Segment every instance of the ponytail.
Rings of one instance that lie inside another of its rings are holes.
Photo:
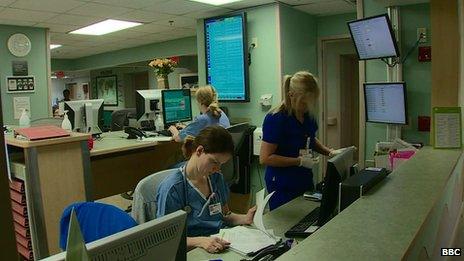
[[[220,110],[216,91],[211,85],[207,85],[199,88],[196,93],[196,96],[197,100],[201,105],[205,105],[209,110],[213,116],[213,117],[218,118],[221,116],[221,110]]]
[[[218,118],[220,118],[221,114],[221,110],[220,110],[218,102],[214,101],[216,102],[212,102],[208,107],[209,111],[212,113],[213,117]]]
[[[281,104],[276,108],[271,111],[274,113],[276,113],[282,111],[289,112],[289,108],[291,108],[291,101],[289,95],[291,79],[292,79],[293,75],[286,75],[284,76],[283,85],[283,89],[284,91],[283,96],[283,100]]]

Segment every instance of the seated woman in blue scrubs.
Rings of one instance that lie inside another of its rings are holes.
[[[301,195],[306,191],[314,189],[312,168],[318,163],[319,159],[307,153],[310,149],[326,156],[332,156],[340,152],[328,148],[320,143],[316,136],[316,132],[318,128],[317,122],[312,114],[312,110],[315,105],[320,92],[317,82],[314,76],[308,72],[301,71],[296,73],[292,76],[285,76],[284,85],[284,99],[281,105],[266,115],[263,124],[263,135],[260,156],[260,163],[266,165],[265,180],[268,192],[276,191],[274,195],[270,200],[270,210],[274,209],[284,204]]]
[[[167,177],[160,183],[157,196],[157,218],[181,209],[187,211],[187,248],[201,247],[211,253],[219,252],[227,247],[230,243],[219,238],[209,236],[217,233],[226,225],[236,225],[251,224],[257,207],[251,208],[244,216],[230,212],[227,202],[229,197],[229,189],[220,171],[220,167],[231,158],[234,147],[230,132],[219,126],[211,126],[204,129],[194,138],[190,136],[186,138],[184,145],[184,152],[190,158],[186,164],[180,168],[178,172]]]
[[[182,142],[188,135],[196,137],[200,131],[209,126],[219,125],[225,128],[229,127],[230,123],[228,118],[222,110],[220,110],[219,105],[217,98],[217,94],[215,90],[212,86],[207,85],[199,88],[196,92],[196,97],[199,107],[201,114],[194,119],[191,123],[186,126],[179,125],[181,128],[184,127],[180,132],[175,126],[170,126],[169,130],[172,134],[173,138],[176,142]]]

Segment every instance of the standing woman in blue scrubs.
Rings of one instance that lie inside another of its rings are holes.
[[[183,142],[188,135],[196,137],[200,131],[209,126],[218,125],[226,128],[230,126],[230,123],[228,118],[225,114],[219,107],[216,90],[212,86],[208,85],[199,88],[196,92],[196,98],[201,114],[194,119],[191,123],[186,126],[179,125],[178,127],[184,128],[180,131],[174,126],[170,126],[169,129],[172,134],[173,139],[177,142]]]
[[[230,243],[217,237],[210,237],[210,235],[216,234],[226,225],[236,225],[251,224],[257,207],[251,208],[245,215],[235,214],[230,211],[227,203],[229,198],[229,189],[220,171],[220,167],[232,157],[234,147],[232,138],[229,132],[220,126],[212,126],[204,129],[194,138],[190,136],[186,138],[183,149],[189,158],[188,162],[180,168],[178,172],[167,177],[159,185],[157,196],[157,218],[182,209],[187,211],[187,248],[201,247],[211,253],[219,252],[228,246]]]
[[[308,72],[300,71],[291,76],[285,76],[284,83],[284,99],[281,105],[266,115],[263,124],[263,135],[260,156],[260,163],[266,165],[265,180],[268,192],[276,191],[270,201],[270,210],[274,209],[284,204],[301,195],[306,191],[314,189],[312,168],[316,166],[318,162],[318,158],[314,158],[305,153],[310,149],[324,155],[330,156],[333,151],[320,143],[316,137],[316,132],[318,128],[317,122],[312,114],[314,108],[320,92],[317,82],[314,76]]]

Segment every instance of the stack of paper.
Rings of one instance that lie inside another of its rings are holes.
[[[225,229],[221,229],[219,234],[213,235],[214,236],[219,237],[231,243],[230,248],[239,253],[245,255],[249,253],[258,251],[266,247],[276,243],[281,239],[273,235],[273,230],[266,230],[264,226],[263,217],[264,209],[274,192],[264,197],[265,190],[264,189],[256,193],[256,201],[257,209],[254,217],[253,222],[257,229],[241,226]]]
[[[243,255],[245,255],[249,253],[258,251],[263,248],[276,243],[277,240],[269,236],[265,233],[257,229],[249,228],[242,226],[236,226],[236,227],[225,229],[221,229],[219,234],[213,236],[221,237],[231,243],[230,248],[235,251]]]

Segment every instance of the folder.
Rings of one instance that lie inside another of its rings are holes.
[[[26,199],[25,195],[18,192],[12,189],[10,189],[10,198],[14,201],[22,205],[25,205],[26,203]]]
[[[38,140],[53,138],[65,137],[71,135],[67,131],[56,126],[39,126],[35,127],[23,128],[14,130],[14,133],[15,137],[20,136],[20,137],[31,141]]]
[[[14,229],[16,233],[24,237],[25,238],[30,239],[30,230],[16,222],[12,222],[14,223]]]
[[[17,243],[18,243],[22,246],[28,250],[32,250],[32,243],[30,239],[28,239],[17,233],[15,233],[16,235],[16,239]]]
[[[25,217],[27,217],[27,206],[18,204],[16,201],[11,201],[11,204],[13,211]]]
[[[11,180],[9,187],[10,185],[10,188],[20,193],[24,193],[25,191],[25,187],[24,182],[16,179],[12,179],[12,182]]]
[[[17,249],[21,256],[22,256],[26,259],[29,260],[33,260],[33,252],[24,247],[20,244],[17,243]]]
[[[13,220],[24,227],[28,228],[29,226],[28,219],[13,211]]]

